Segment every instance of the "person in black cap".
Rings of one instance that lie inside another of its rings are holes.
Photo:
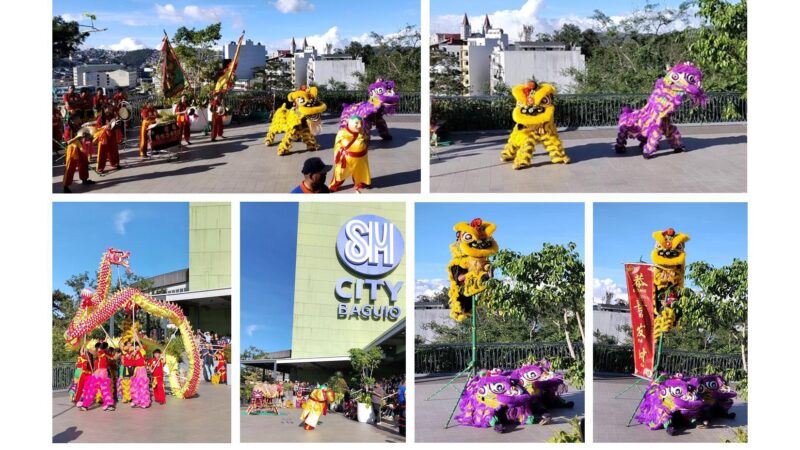
[[[327,165],[318,157],[313,157],[306,160],[301,171],[304,177],[301,183],[290,193],[297,194],[331,193],[326,183],[327,172],[331,169],[331,166]]]

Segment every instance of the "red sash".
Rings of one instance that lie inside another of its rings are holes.
[[[357,139],[358,133],[354,133],[346,126],[346,131],[350,133],[353,138],[349,143],[338,151],[335,156],[335,164],[340,165],[343,169],[347,167],[346,155],[355,158],[359,158],[365,156],[367,152],[366,151],[358,153],[350,152],[349,149],[355,142]]]

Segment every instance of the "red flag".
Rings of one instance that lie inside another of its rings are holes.
[[[654,356],[654,299],[653,268],[652,264],[628,263],[625,267],[625,271],[630,309],[635,370],[634,375],[651,380],[653,376]]]
[[[240,50],[244,36],[244,32],[238,40],[237,47],[233,58],[229,63],[225,70],[216,83],[214,91],[216,93],[225,93],[234,87],[236,77],[235,73],[238,65]]]

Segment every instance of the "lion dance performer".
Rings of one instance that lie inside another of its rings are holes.
[[[72,193],[70,187],[73,182],[76,170],[83,185],[91,185],[95,183],[93,180],[89,179],[89,162],[87,154],[84,150],[82,143],[85,140],[91,140],[91,133],[88,131],[78,133],[78,135],[67,142],[65,157],[66,165],[62,184],[64,193]]]
[[[310,430],[315,429],[321,416],[327,415],[328,404],[334,401],[335,396],[333,391],[327,389],[325,385],[314,389],[309,396],[308,401],[304,404],[300,419],[304,421],[304,430]]]
[[[281,156],[289,154],[293,140],[302,139],[309,151],[317,151],[320,147],[315,137],[321,131],[321,114],[327,109],[327,105],[318,99],[318,91],[316,87],[301,86],[299,90],[288,94],[288,100],[293,104],[293,108],[286,108],[285,104],[275,111],[265,139],[265,145],[272,145],[277,134],[286,133],[278,146],[277,154]]]
[[[520,169],[530,166],[532,157],[537,143],[542,143],[549,155],[552,163],[569,163],[570,159],[564,149],[556,128],[555,117],[554,97],[557,91],[551,84],[538,84],[534,81],[530,81],[526,84],[519,85],[512,87],[512,95],[517,102],[512,114],[515,124],[508,141],[500,156],[501,161],[513,161],[513,169]]]
[[[648,159],[655,153],[658,148],[661,138],[665,136],[675,152],[682,152],[686,150],[678,129],[672,122],[672,116],[684,100],[688,99],[692,101],[693,106],[702,106],[706,104],[707,98],[701,86],[702,78],[702,72],[690,62],[686,62],[667,69],[667,73],[664,77],[657,80],[646,105],[642,109],[634,110],[628,107],[624,107],[618,121],[619,132],[614,148],[617,153],[625,153],[628,138],[635,138],[639,140],[643,151],[644,158]]]
[[[373,127],[376,127],[381,138],[385,140],[392,140],[384,115],[394,114],[397,110],[400,97],[395,91],[395,82],[391,80],[384,80],[380,78],[369,86],[369,100],[353,104],[344,104],[342,113],[340,117],[340,128],[346,127],[351,116],[357,115],[365,119],[364,128],[368,138]]]
[[[703,400],[699,398],[696,390],[685,380],[679,374],[670,378],[662,376],[658,377],[651,382],[640,405],[639,412],[636,418],[638,422],[647,426],[652,430],[665,429],[669,435],[676,435],[680,430],[694,425],[703,406]]]
[[[363,120],[359,115],[354,115],[349,118],[345,127],[340,129],[335,137],[334,151],[335,155],[333,177],[330,187],[331,192],[338,191],[346,179],[352,176],[354,186],[357,193],[371,185],[371,179],[367,154],[369,138],[363,124]]]
[[[135,307],[153,316],[166,319],[176,327],[176,333],[180,333],[186,358],[187,372],[179,377],[178,356],[166,355],[166,364],[169,369],[169,383],[172,395],[178,398],[189,398],[195,394],[201,371],[200,358],[190,323],[179,306],[171,302],[157,300],[150,297],[135,288],[125,287],[111,293],[112,279],[112,266],[120,266],[130,271],[128,260],[130,253],[115,249],[110,247],[103,255],[97,275],[97,289],[93,292],[88,292],[69,325],[64,335],[67,347],[74,348],[94,330],[100,328],[118,311],[131,310]],[[84,406],[89,405],[85,401],[91,398],[100,386],[105,406],[113,405],[110,382],[107,371],[108,366],[104,348],[98,355],[93,378],[88,381],[84,392]],[[141,373],[145,370],[142,380],[148,383],[145,366],[135,364],[134,376],[131,382],[133,395],[135,391],[133,385],[137,370]],[[104,383],[101,379],[108,379],[108,390],[103,390]],[[145,404],[144,394],[142,390],[141,405]],[[136,353],[138,349],[134,347],[134,358],[137,358]],[[105,399],[105,391],[108,391],[109,399]],[[131,326],[132,333],[136,333],[136,328]],[[137,357],[143,357],[140,352]]]
[[[656,243],[651,255],[654,266],[654,287],[656,300],[655,304],[658,314],[654,322],[654,337],[658,338],[662,333],[669,332],[674,326],[676,318],[672,305],[680,295],[683,289],[685,272],[685,243],[689,240],[689,236],[670,228],[665,230],[653,232],[653,237]]]
[[[147,158],[148,156],[147,150],[148,144],[148,130],[150,126],[156,123],[157,119],[157,113],[156,108],[152,105],[150,101],[146,101],[140,112],[142,121],[141,124],[139,140],[139,154],[141,158]]]
[[[102,409],[106,411],[112,411],[115,409],[110,376],[108,371],[109,365],[109,359],[106,351],[108,348],[108,343],[104,342],[96,342],[94,351],[95,359],[94,369],[86,384],[81,401],[76,404],[81,411],[86,411],[95,401],[98,391],[102,400]]]
[[[471,426],[480,428],[493,427],[496,432],[503,433],[516,426],[534,423],[534,417],[529,408],[530,396],[523,388],[515,383],[500,368],[489,371],[481,371],[468,382],[460,398],[459,405],[460,412],[453,418],[462,425]]]
[[[493,271],[488,258],[498,252],[498,245],[492,236],[496,228],[495,224],[476,218],[469,223],[459,222],[454,227],[456,234],[456,241],[450,245],[452,258],[448,264],[448,277],[450,281],[449,296],[449,304],[451,308],[450,317],[457,321],[462,321],[470,317],[472,313],[472,305],[470,297],[485,290],[485,281],[492,276]]]

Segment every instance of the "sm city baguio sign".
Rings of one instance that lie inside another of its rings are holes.
[[[348,220],[341,228],[337,236],[336,249],[340,262],[353,276],[340,278],[336,281],[335,292],[339,301],[337,313],[340,319],[386,320],[395,321],[401,314],[401,308],[397,304],[403,281],[394,282],[384,279],[400,264],[404,251],[404,241],[402,235],[395,225],[383,217],[374,215],[359,215]],[[388,298],[388,304],[376,305],[379,297]]]

